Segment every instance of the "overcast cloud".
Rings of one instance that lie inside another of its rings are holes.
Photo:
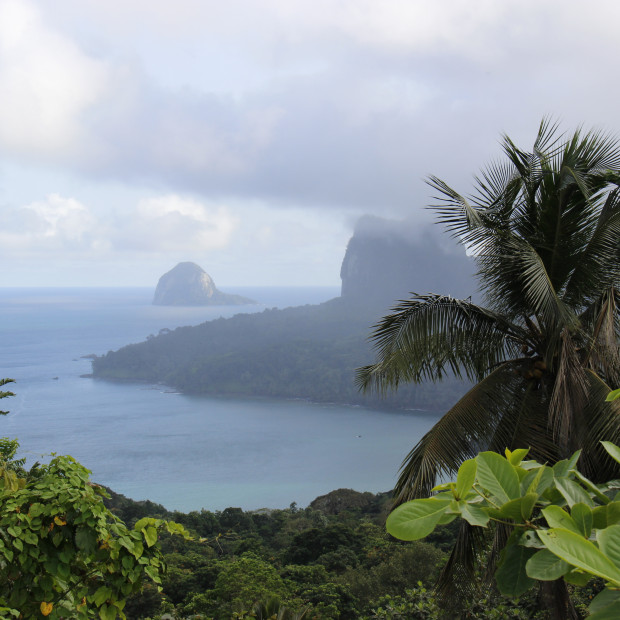
[[[198,262],[220,285],[339,284],[340,263],[356,220],[363,214],[412,219],[424,227],[431,220],[429,191],[423,180],[431,172],[465,193],[471,188],[471,176],[498,154],[498,140],[503,131],[528,147],[543,115],[552,115],[567,131],[580,124],[617,133],[619,89],[615,66],[620,46],[617,30],[620,4],[610,1],[546,0],[446,0],[439,2],[412,0],[177,0],[173,3],[154,0],[0,0],[0,209],[0,255],[4,264],[0,285],[155,285],[160,275],[184,259]]]

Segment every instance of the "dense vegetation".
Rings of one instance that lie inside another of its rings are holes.
[[[329,402],[437,410],[450,406],[466,389],[461,381],[451,380],[440,389],[433,385],[413,386],[388,399],[359,394],[353,382],[355,369],[369,357],[368,328],[381,311],[376,308],[354,304],[338,298],[319,305],[267,310],[257,314],[240,314],[228,319],[222,318],[195,326],[166,330],[142,343],[127,346],[93,360],[93,373],[95,377],[113,380],[158,382],[188,393],[295,398],[303,398],[319,402]]]
[[[386,534],[384,522],[391,506],[388,494],[359,493],[342,489],[316,499],[308,508],[300,509],[293,505],[288,509],[246,512],[234,507],[216,513],[205,511],[188,513],[168,512],[161,506],[148,502],[134,502],[114,493],[109,504],[113,512],[130,524],[146,515],[175,520],[195,534],[194,539],[164,538],[161,543],[168,568],[161,593],[150,587],[128,601],[125,611],[130,618],[154,617],[166,611],[176,618],[192,617],[225,620],[248,617],[255,604],[275,599],[292,614],[307,610],[306,618],[337,619],[441,618],[441,607],[432,593],[432,586],[455,538],[456,528],[451,525],[442,527],[423,541],[405,544]],[[530,595],[514,601],[482,587],[467,608],[468,618],[544,618],[545,614],[537,611],[536,599]]]
[[[459,517],[478,530],[504,529],[504,546],[494,575],[499,591],[504,595],[515,597],[522,595],[537,583],[556,582],[560,579],[578,586],[587,585],[593,577],[604,579],[605,587],[590,604],[589,611],[598,620],[617,618],[620,614],[620,497],[617,480],[597,485],[581,474],[577,468],[581,453],[577,452],[567,459],[550,466],[525,459],[529,450],[521,449],[512,452],[507,448],[505,458],[495,452],[481,452],[475,458],[464,461],[459,470],[456,481],[440,485],[430,498],[413,500],[397,507],[387,519],[387,530],[402,540],[417,540],[432,532],[439,523],[448,523]],[[568,616],[569,604],[556,596],[547,602],[557,615]],[[610,442],[602,442],[604,448],[616,463],[620,463],[620,448]]]
[[[48,464],[35,463],[27,472],[24,458],[17,458],[18,441],[0,437],[0,618],[99,618],[109,620],[125,617],[123,610],[128,596],[139,591],[145,579],[159,584],[166,567],[157,538],[163,532],[188,536],[183,527],[176,523],[150,517],[139,519],[130,529],[104,505],[104,488],[90,482],[89,471],[69,456],[54,456]],[[15,395],[9,391],[1,390],[0,399]],[[1,379],[0,387],[12,382],[12,379]]]

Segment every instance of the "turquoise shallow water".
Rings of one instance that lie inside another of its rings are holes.
[[[261,507],[282,508],[294,501],[303,507],[318,495],[343,487],[364,491],[385,491],[393,486],[399,465],[410,448],[437,418],[436,414],[376,411],[363,408],[309,403],[304,401],[200,397],[178,394],[164,386],[116,384],[80,377],[90,371],[90,361],[81,357],[92,353],[101,354],[162,330],[238,313],[239,307],[205,308],[171,308],[150,306],[152,289],[0,289],[0,337],[2,344],[0,377],[14,377],[16,397],[1,402],[10,415],[0,419],[0,435],[19,438],[23,453],[32,461],[48,453],[70,454],[93,471],[93,479],[135,499],[150,499],[175,510],[219,510],[231,505],[253,510]],[[335,288],[284,289],[239,288],[225,292],[239,293],[261,301],[261,305],[241,309],[249,311],[324,301],[339,294]]]

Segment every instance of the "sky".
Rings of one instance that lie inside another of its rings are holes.
[[[441,234],[426,206],[433,201],[424,179],[434,173],[464,194],[471,190],[473,175],[500,156],[499,141],[504,132],[525,148],[530,147],[542,117],[553,117],[567,132],[582,126],[618,134],[620,4],[612,0],[541,0],[193,0],[0,0],[0,286],[155,286],[160,276],[181,261],[195,261],[211,275],[218,286],[337,286],[346,245],[359,218],[366,214],[404,220],[412,235]]]

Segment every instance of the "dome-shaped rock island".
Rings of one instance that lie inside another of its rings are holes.
[[[177,306],[239,305],[255,304],[255,301],[239,295],[224,293],[217,289],[213,280],[200,266],[192,262],[181,262],[168,272],[161,276],[156,288],[152,305]]]

